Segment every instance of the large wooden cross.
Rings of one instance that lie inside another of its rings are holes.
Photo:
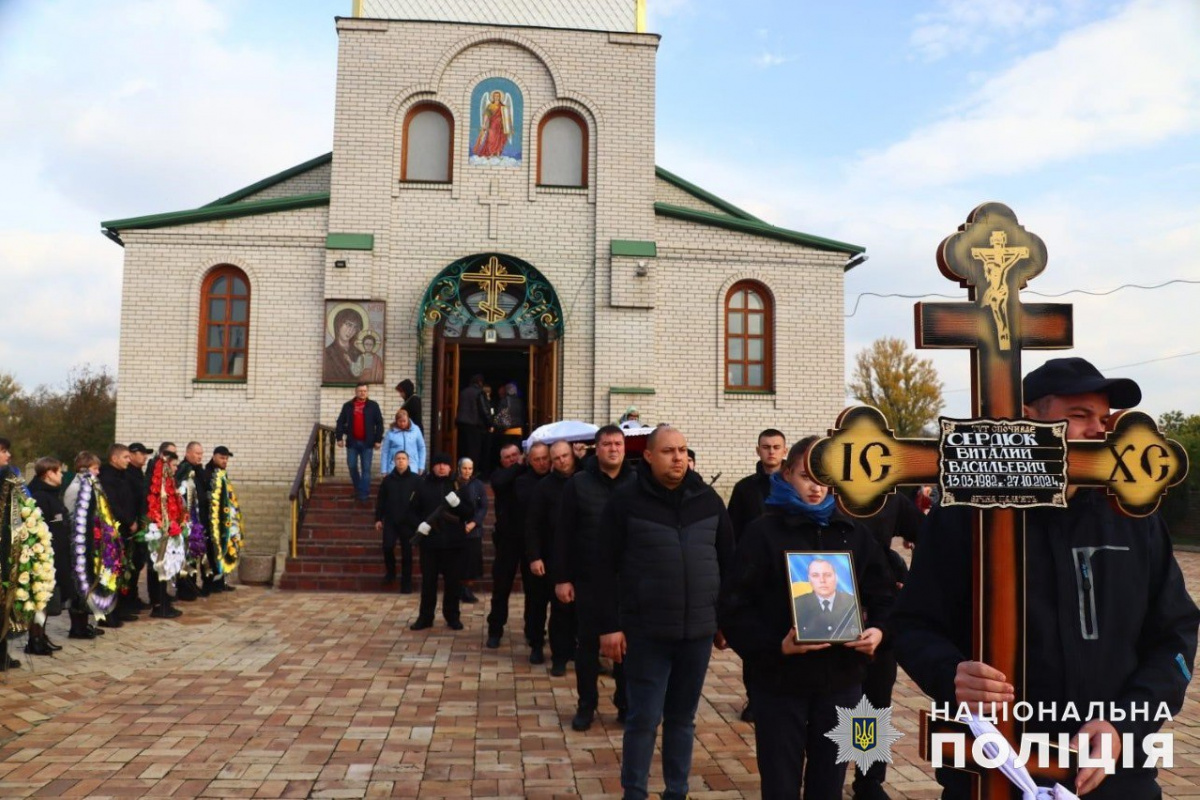
[[[1139,517],[1155,511],[1162,494],[1186,475],[1186,456],[1181,446],[1162,437],[1152,419],[1139,412],[1124,412],[1110,418],[1105,441],[1066,441],[1066,423],[1048,424],[1022,420],[1021,354],[1024,349],[1064,349],[1073,345],[1072,308],[1066,304],[1021,304],[1018,292],[1046,268],[1047,252],[1042,240],[1019,225],[1015,214],[1003,204],[989,203],[974,209],[965,224],[938,247],[938,266],[944,275],[969,291],[967,303],[916,303],[915,311],[917,347],[970,349],[972,378],[972,420],[940,420],[940,439],[897,439],[879,410],[861,405],[844,410],[829,435],[811,448],[807,456],[809,473],[834,488],[841,509],[857,517],[875,514],[898,486],[941,483],[943,505],[966,504],[976,509],[972,515],[973,657],[1005,673],[1020,702],[1025,696],[1025,548],[1024,509],[1040,505],[1065,506],[1068,486],[1103,486],[1120,512]],[[976,799],[1020,798],[1020,792],[998,771],[973,767]],[[1005,464],[1023,463],[1015,472],[996,474],[971,457],[971,449],[952,445],[979,443],[1018,445],[1003,453]],[[923,713],[921,752],[928,759],[933,732],[966,729],[954,721],[931,721]],[[996,727],[1015,747],[1018,724],[1012,715],[1002,715]],[[1069,784],[1068,770],[1039,771],[1029,762],[1034,777]]]

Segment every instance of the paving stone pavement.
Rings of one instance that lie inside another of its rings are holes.
[[[569,730],[575,703],[573,676],[550,678],[547,664],[535,667],[507,633],[499,651],[484,649],[486,604],[463,605],[466,630],[454,633],[441,624],[417,634],[406,629],[416,610],[417,595],[303,594],[240,586],[239,591],[183,605],[185,616],[174,621],[144,619],[89,643],[66,640],[66,616],[52,619],[47,630],[65,648],[53,658],[25,658],[22,669],[0,675],[0,798],[42,797],[367,798],[537,797],[618,797],[621,733],[610,701],[612,680],[604,677],[599,723],[584,734]],[[736,654],[715,653],[698,715],[692,798],[758,797],[752,726],[738,720],[743,697]],[[905,735],[897,744],[887,787],[895,800],[938,797],[937,786],[916,752],[917,711],[929,705],[907,678],[901,677],[892,718]],[[1183,713],[1170,726],[1175,735],[1175,768],[1161,776],[1166,797],[1200,799],[1200,720],[1194,683]],[[1194,597],[1200,584],[1200,553],[1179,554]],[[514,597],[510,618],[520,621],[520,596]],[[662,787],[657,761],[650,788]]]

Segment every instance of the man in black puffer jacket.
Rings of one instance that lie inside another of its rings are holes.
[[[440,572],[444,581],[443,616],[451,630],[460,630],[464,627],[460,620],[461,578],[467,534],[464,526],[473,517],[474,509],[469,500],[462,494],[451,472],[453,461],[447,453],[436,453],[433,459],[431,469],[419,482],[409,508],[409,526],[417,530],[420,548],[421,594],[418,618],[409,628],[414,631],[431,628],[437,601],[437,581]]]
[[[375,531],[382,535],[382,547],[386,573],[382,584],[387,587],[396,581],[396,563],[395,548],[398,543],[401,547],[401,570],[400,593],[407,594],[412,592],[412,529],[405,526],[409,521],[409,508],[421,478],[410,470],[408,453],[402,450],[396,453],[393,459],[393,470],[382,479],[377,497],[375,515]]]
[[[108,449],[108,460],[101,467],[98,479],[106,495],[111,513],[118,524],[120,537],[123,547],[123,559],[131,558],[136,544],[135,535],[138,531],[138,517],[140,505],[126,472],[130,465],[129,449],[123,445],[115,444]],[[127,593],[123,593],[117,604],[116,611],[99,624],[105,627],[121,627],[124,623],[140,619],[129,606]]]
[[[621,780],[626,798],[647,798],[648,779],[659,720],[663,721],[662,760],[667,799],[687,797],[694,733],[694,721],[714,641],[725,647],[717,626],[717,605],[723,571],[730,562],[733,549],[732,525],[720,497],[694,472],[687,470],[687,442],[681,431],[662,425],[648,437],[643,457],[647,470],[640,470],[637,481],[615,492],[605,509],[600,525],[608,534],[597,571],[597,623],[603,655],[624,664],[628,713],[624,736]]]
[[[593,608],[597,602],[596,569],[607,533],[599,523],[608,501],[615,492],[636,480],[636,474],[625,462],[625,434],[617,425],[606,425],[597,432],[595,441],[596,453],[572,478],[563,490],[550,574],[558,600],[575,604],[578,629],[578,643],[576,653],[576,674],[578,697],[578,708],[571,727],[578,732],[589,729],[594,719],[598,702],[598,674],[599,638]],[[623,721],[627,712],[623,668],[618,662],[612,671],[616,684],[614,703],[618,710],[618,722]]]
[[[527,627],[540,632],[546,625],[548,604],[550,608],[549,623],[549,635],[552,663],[551,676],[565,676],[567,662],[575,657],[576,635],[575,606],[555,595],[553,577],[550,570],[563,491],[576,470],[576,461],[571,443],[559,440],[550,447],[552,469],[550,473],[539,482],[534,490],[527,510],[525,535],[526,557],[530,567],[531,577],[526,593],[534,596],[527,607]]]

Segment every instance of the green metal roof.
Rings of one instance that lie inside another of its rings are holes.
[[[687,181],[662,167],[656,166],[655,171],[657,177],[710,205],[717,207],[726,213],[738,218],[752,221],[761,222],[763,221],[727,201]]]
[[[203,206],[208,207],[231,204],[318,167],[332,162],[332,152],[317,157],[235,191]]]
[[[325,192],[216,206],[208,206],[189,210],[156,214],[101,222],[102,227],[110,237],[121,243],[117,233],[122,230],[160,228],[293,210],[328,205],[330,201],[330,194]]]
[[[788,242],[827,251],[857,254],[865,252],[864,247],[777,227],[758,220],[751,220],[697,210],[669,204],[656,202],[654,206],[656,214],[681,220]]]

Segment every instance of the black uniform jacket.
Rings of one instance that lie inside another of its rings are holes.
[[[851,552],[861,607],[866,616],[864,628],[875,627],[884,631],[887,640],[887,620],[894,598],[893,583],[881,549],[866,529],[837,512],[824,528],[800,514],[785,514],[770,510],[747,528],[739,542],[721,600],[721,630],[734,650],[753,667],[752,674],[776,694],[830,693],[862,682],[868,660],[864,655],[837,643],[826,649],[785,657],[781,646],[793,625],[791,579],[784,554],[788,551],[815,552]]]
[[[1061,713],[1066,703],[1073,702],[1085,720],[1089,702],[1113,703],[1128,710],[1136,704],[1149,704],[1150,720],[1108,719],[1119,730],[1142,737],[1162,725],[1152,719],[1161,702],[1174,714],[1180,709],[1194,664],[1200,613],[1188,594],[1164,522],[1156,515],[1136,520],[1115,513],[1099,490],[1079,489],[1066,509],[1038,508],[1026,512],[1026,686],[1021,698],[1034,704],[1056,702]],[[900,594],[892,622],[898,661],[928,695],[942,704],[955,701],[953,680],[958,663],[970,659],[972,606],[970,509],[934,509],[916,551],[911,576]],[[1152,770],[1118,770],[1087,797],[1133,799],[1157,796]],[[1025,731],[1074,734],[1082,724],[1076,720],[1040,720],[1036,716],[1025,724]],[[949,798],[960,796],[949,770],[939,770]]]
[[[429,522],[432,529],[428,535],[418,537],[417,542],[423,546],[438,549],[458,548],[465,547],[467,535],[465,525],[473,516],[474,508],[471,502],[460,489],[452,475],[440,479],[431,471],[419,478],[408,513],[409,524],[414,531],[422,522]],[[452,509],[444,500],[452,491],[459,497],[459,505]]]
[[[554,584],[569,582],[575,584],[577,602],[583,602],[582,593],[589,594],[601,556],[602,543],[607,534],[601,525],[601,516],[608,501],[614,492],[636,480],[636,472],[624,462],[616,477],[610,477],[601,470],[595,458],[586,461],[583,467],[568,482],[562,493],[557,531],[550,568],[551,579]]]
[[[134,491],[133,483],[126,474],[131,467],[121,470],[105,462],[101,467],[98,478],[107,498],[110,509],[114,518],[120,525],[119,532],[122,537],[128,537],[134,534],[132,529],[138,518],[140,506]]]
[[[409,509],[421,478],[408,468],[402,473],[393,468],[382,480],[378,491],[375,512],[375,521],[384,523],[385,529],[401,531],[411,535]]]
[[[554,469],[539,482],[533,492],[526,512],[525,529],[525,553],[528,564],[542,559],[549,570],[559,515],[560,501],[564,489],[572,476],[565,476]]]
[[[765,512],[764,502],[770,492],[770,475],[766,473],[760,460],[756,465],[755,473],[743,478],[736,483],[731,493],[728,510],[736,540],[740,538],[748,526]]]

